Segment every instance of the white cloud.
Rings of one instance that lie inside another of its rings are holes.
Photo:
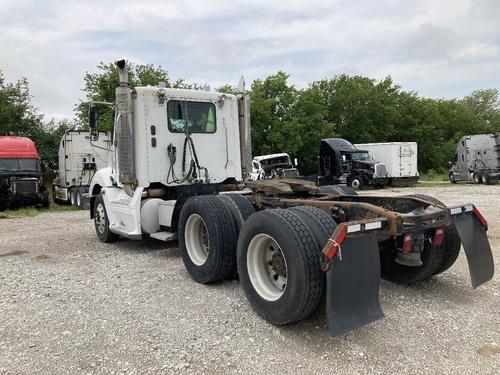
[[[29,80],[35,104],[49,117],[71,116],[74,104],[82,97],[81,89],[85,70],[93,71],[98,63],[124,57],[136,62],[160,64],[169,70],[172,77],[182,77],[189,81],[208,83],[214,88],[224,82],[236,84],[242,73],[249,83],[254,78],[262,78],[281,69],[291,74],[291,81],[301,87],[314,80],[325,78],[337,73],[359,74],[379,78],[390,75],[407,90],[416,90],[427,96],[460,97],[477,88],[500,87],[500,6],[496,0],[387,1],[287,1],[202,1],[150,1],[146,3],[127,0],[118,3],[109,1],[25,1],[0,1],[0,51],[0,68],[10,81],[25,75]]]

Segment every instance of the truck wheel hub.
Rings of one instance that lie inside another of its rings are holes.
[[[287,266],[286,259],[278,243],[270,236],[264,233],[259,233],[249,242],[247,257],[247,267],[250,280],[256,292],[264,299],[270,301],[276,301],[282,296],[286,289],[287,283]]]

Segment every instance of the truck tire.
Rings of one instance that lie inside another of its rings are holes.
[[[79,188],[77,188],[75,196],[76,194],[75,202],[77,207],[81,210],[83,209],[83,203],[82,190]]]
[[[325,212],[318,208],[310,206],[298,206],[289,209],[297,214],[307,225],[317,241],[319,246],[318,255],[326,243],[337,227],[337,225],[333,218],[326,214]]]
[[[445,229],[443,242],[439,246],[444,251],[443,259],[437,270],[433,274],[439,274],[449,269],[455,262],[460,252],[461,246],[461,241],[458,233],[454,224],[453,223]],[[441,201],[431,196],[423,194],[414,194],[407,197],[413,197],[423,199],[436,204],[445,206]]]
[[[487,173],[482,173],[481,176],[481,183],[485,185],[488,184],[488,180]]]
[[[272,209],[258,212],[250,216],[243,226],[238,241],[237,263],[240,280],[248,300],[254,310],[267,321],[275,325],[282,325],[303,319],[315,311],[321,299],[324,288],[324,276],[319,264],[318,246],[313,234],[306,223],[294,211],[283,209]]]
[[[104,201],[101,192],[95,200],[94,209],[94,222],[96,231],[98,238],[101,242],[107,243],[116,242],[120,236],[110,231],[109,226],[109,221],[107,215]]]
[[[232,216],[237,228],[237,237],[240,231],[243,224],[249,216],[255,213],[255,208],[250,201],[240,194],[234,193],[228,194],[222,194],[218,195],[218,196],[231,212]],[[235,266],[232,273],[229,277],[229,279],[234,280],[238,280],[238,273],[236,265]]]
[[[352,188],[350,186],[334,185],[326,185],[324,186],[320,186],[319,188],[321,193],[330,194],[345,195],[350,196],[354,196],[358,195],[356,191]]]
[[[218,195],[219,199],[227,206],[231,213],[237,228],[238,234],[243,224],[249,216],[255,213],[255,208],[250,201],[240,194],[234,193],[229,194],[222,194]]]
[[[361,176],[357,175],[354,176],[349,178],[348,181],[348,186],[355,190],[357,190],[361,189],[364,185],[365,184],[363,179]]]
[[[423,265],[415,267],[406,266],[396,263],[395,259],[397,254],[394,240],[391,239],[379,244],[380,251],[381,271],[381,277],[386,280],[402,284],[410,284],[426,280],[435,274],[442,262],[444,253],[442,248],[434,246],[433,244],[426,241],[424,244],[424,249],[420,255]]]
[[[68,193],[69,195],[69,201],[70,205],[75,206],[76,206],[76,188],[71,188]]]
[[[457,183],[456,182],[453,172],[450,172],[449,175],[449,181],[453,184]]]
[[[189,198],[183,206],[180,213],[178,232],[179,240],[179,247],[184,264],[191,277],[199,283],[209,283],[225,279],[234,273],[236,262],[237,228],[230,210],[218,196],[203,195]]]
[[[44,191],[42,194],[42,198],[41,203],[43,208],[49,208],[50,204],[48,191]]]
[[[481,182],[481,176],[479,172],[474,172],[473,175],[473,179],[476,184],[482,183]]]

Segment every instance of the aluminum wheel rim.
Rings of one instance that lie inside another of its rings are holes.
[[[277,301],[284,293],[287,286],[287,278],[288,272],[286,259],[280,247],[274,238],[266,234],[261,233],[255,236],[250,242],[248,246],[247,257],[247,267],[250,280],[254,288],[260,297],[268,301]],[[283,262],[284,272],[277,272],[276,267],[273,269],[273,257],[281,257]]]
[[[185,244],[188,255],[193,263],[198,266],[203,265],[207,260],[209,253],[209,236],[206,224],[200,215],[196,214],[191,214],[186,222],[185,231]]]
[[[73,191],[71,191],[70,194],[70,201],[71,205],[75,205],[75,196]]]
[[[358,189],[360,186],[360,181],[357,179],[353,179],[353,181],[351,183],[351,187],[355,189]]]
[[[77,206],[80,206],[81,202],[81,195],[78,193],[77,192],[76,198],[76,202]]]
[[[94,218],[96,227],[99,233],[103,234],[105,231],[105,213],[103,204],[99,202],[96,208]]]

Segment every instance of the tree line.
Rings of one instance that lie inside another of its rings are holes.
[[[440,171],[448,168],[448,162],[452,160],[457,142],[463,135],[470,134],[500,132],[500,98],[498,89],[476,90],[461,99],[435,99],[420,97],[417,92],[403,90],[389,77],[379,80],[361,76],[338,75],[310,83],[307,88],[299,89],[289,82],[290,75],[280,71],[263,79],[256,79],[252,84],[248,93],[251,97],[252,144],[254,156],[285,151],[299,160],[299,169],[303,174],[315,173],[320,139],[330,137],[342,137],[354,143],[405,141],[417,142],[419,149],[419,170],[423,172],[431,169]],[[85,73],[83,90],[85,97],[74,105],[75,118],[57,122],[43,122],[43,115],[33,106],[28,81],[23,78],[14,83],[7,83],[0,71],[0,135],[22,135],[31,138],[36,144],[44,161],[55,166],[59,141],[63,133],[69,129],[86,130],[87,126],[88,101],[114,102],[114,90],[118,83],[118,73],[113,63],[100,63],[94,73]],[[130,64],[129,79],[132,85],[156,85],[162,81],[166,87],[202,89],[201,85],[180,79],[172,80],[164,68],[147,64]],[[100,113],[100,130],[111,130],[113,125],[113,113],[110,108],[102,107]],[[235,93],[237,89],[229,84],[215,89],[220,92]]]

